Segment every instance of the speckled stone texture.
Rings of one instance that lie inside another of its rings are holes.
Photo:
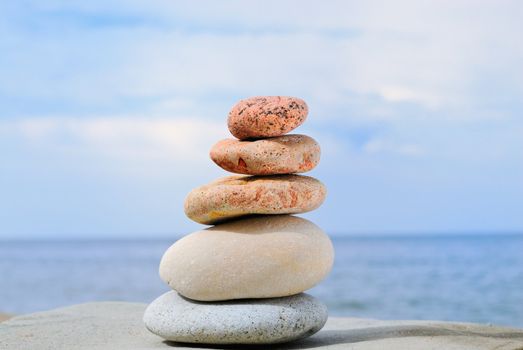
[[[213,146],[210,152],[211,159],[219,166],[225,170],[235,173],[253,175],[267,175],[301,173],[312,170],[319,162],[321,152],[319,144],[312,138],[304,135],[286,135],[283,136],[253,141],[243,141],[232,139],[228,139],[220,141]]]
[[[302,294],[281,298],[237,301],[239,300],[211,303],[196,302],[182,297],[175,292],[168,292],[151,303],[146,310],[144,316],[144,323],[150,331],[165,339],[178,342],[191,343],[218,344],[270,344],[287,342],[309,336],[319,331],[327,321],[327,308],[318,300],[307,294]]]
[[[231,134],[239,139],[245,139],[262,138],[280,136],[290,132],[304,122],[308,113],[308,108],[305,102],[299,98],[280,96],[260,96],[245,99],[238,102],[231,110],[228,117],[228,126]]]
[[[176,242],[165,252],[160,264],[159,272],[162,280],[179,293],[194,300],[211,301],[234,299],[282,297],[300,293],[319,283],[331,270],[334,258],[333,246],[328,236],[316,225],[305,219],[287,215],[250,218],[219,225],[187,235]]]
[[[209,184],[197,188],[190,192],[185,201],[184,209],[187,216],[191,219],[202,224],[215,224],[246,215],[259,214],[295,214],[307,212],[318,208],[323,202],[326,196],[326,188],[321,182],[311,177],[298,175],[274,175],[272,176],[232,176],[219,179]]]

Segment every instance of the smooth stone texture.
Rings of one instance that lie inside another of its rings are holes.
[[[228,127],[232,135],[242,140],[247,139],[273,137],[283,135],[293,130],[304,122],[308,113],[308,106],[303,100],[295,97],[277,96],[259,96],[245,99],[238,102],[231,110],[228,117]]]
[[[0,349],[35,350],[103,350],[126,349],[130,350],[179,349],[209,349],[209,346],[187,345],[166,341],[148,331],[142,321],[147,304],[113,302],[99,302],[71,306],[49,311],[19,316],[0,324]],[[351,318],[329,318],[324,328],[311,337],[289,343],[269,346],[273,349],[301,349],[402,350],[420,350],[433,349],[456,350],[521,350],[523,346],[523,330],[503,327],[473,324],[427,321],[385,321]],[[227,349],[241,349],[252,348],[245,345],[226,346]],[[213,349],[223,349],[223,346],[214,346]]]
[[[196,302],[182,297],[175,292],[168,292],[158,298],[149,305],[144,314],[144,323],[151,332],[167,340],[188,343],[219,344],[270,344],[287,342],[310,336],[320,330],[324,325],[328,316],[326,306],[314,297],[306,294],[301,294],[288,297],[271,299],[240,300],[209,303]]]
[[[253,141],[243,141],[232,139],[228,139],[220,141],[213,146],[210,152],[211,159],[219,166],[225,170],[235,173],[253,175],[267,175],[301,173],[312,170],[319,163],[321,151],[319,145],[313,138],[303,135],[286,135],[278,137]]]
[[[287,215],[283,216],[269,216],[250,218],[219,225],[187,235],[176,242],[165,252],[160,264],[159,272],[161,279],[180,294],[193,300],[208,301],[254,298],[269,298],[287,296],[301,293],[319,283],[331,270],[334,258],[334,249],[328,236],[317,226],[306,219]]]
[[[189,193],[185,200],[184,209],[187,216],[191,219],[202,224],[214,224],[247,215],[258,214],[295,214],[307,212],[318,208],[326,198],[326,187],[319,181],[311,177],[299,175],[274,175],[272,176],[231,176],[219,179],[211,183],[195,189]]]

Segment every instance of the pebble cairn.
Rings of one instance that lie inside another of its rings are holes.
[[[223,178],[193,190],[185,200],[185,213],[191,219],[202,224],[215,226],[188,235],[179,240],[166,251],[160,264],[160,276],[173,290],[161,296],[149,305],[144,316],[146,327],[152,332],[167,340],[178,342],[213,344],[267,344],[287,342],[313,335],[323,327],[327,319],[327,307],[317,299],[303,292],[320,282],[331,270],[334,257],[332,243],[326,234],[310,221],[290,215],[311,211],[320,206],[325,199],[326,190],[323,184],[314,178],[295,174],[306,172],[314,168],[320,161],[320,147],[313,138],[303,135],[286,135],[305,121],[309,110],[306,103],[299,98],[278,96],[244,98],[229,112],[228,127],[235,139],[221,140],[210,151],[211,160],[227,171],[243,175]]]

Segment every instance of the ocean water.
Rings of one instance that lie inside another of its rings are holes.
[[[327,303],[331,315],[385,319],[429,319],[487,323],[523,327],[523,236],[513,235],[445,235],[447,236],[395,237],[334,237],[333,241],[336,251],[335,264],[331,276],[309,292]],[[149,302],[169,289],[158,278],[157,269],[162,253],[174,242],[166,240],[123,241],[52,241],[0,242],[0,311],[19,314],[43,310],[83,302],[109,300]]]

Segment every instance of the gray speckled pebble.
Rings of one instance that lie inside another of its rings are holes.
[[[224,344],[259,344],[282,343],[306,337],[318,332],[324,325],[327,319],[327,309],[325,305],[315,298],[304,293],[287,297],[264,299],[254,299],[213,302],[198,302],[187,299],[172,291],[159,297],[148,306],[145,312],[144,321],[147,328],[152,332],[167,340],[189,343]]]

